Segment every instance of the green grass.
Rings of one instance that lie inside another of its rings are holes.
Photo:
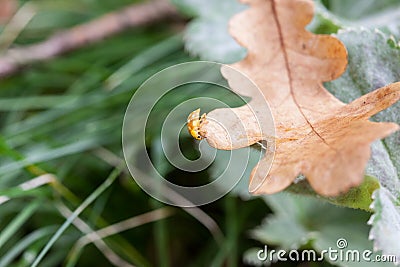
[[[129,30],[119,35],[43,63],[37,63],[10,77],[0,81],[0,196],[8,199],[0,205],[0,266],[114,266],[105,255],[113,252],[119,259],[137,266],[181,266],[191,263],[195,266],[204,266],[211,262],[225,263],[229,266],[238,266],[242,252],[256,242],[245,237],[239,248],[238,235],[246,229],[239,229],[237,223],[229,225],[229,220],[236,220],[232,197],[226,198],[204,207],[205,213],[194,213],[179,209],[171,217],[140,226],[105,238],[100,245],[89,244],[78,251],[72,252],[79,239],[87,233],[164,206],[141,191],[125,168],[112,172],[117,167],[110,158],[122,162],[121,131],[124,112],[131,97],[142,82],[165,67],[192,60],[183,49],[181,34],[168,25],[156,25],[151,27]],[[128,1],[93,1],[89,2],[75,1],[36,1],[38,12],[16,40],[16,44],[28,44],[42,40],[59,28],[72,26],[124,5]],[[198,88],[192,88],[184,94],[172,94],[156,108],[157,112],[166,112],[194,94],[199,95],[211,95],[212,91],[200,92]],[[206,214],[215,220],[224,233],[224,239],[219,244],[201,221]],[[149,149],[157,145],[159,121],[157,117],[150,126],[151,137],[148,141]],[[27,190],[21,189],[21,184],[40,178],[47,174],[51,174],[52,179]],[[193,142],[188,140],[183,149],[191,154]],[[266,206],[260,200],[247,204],[256,207]],[[227,98],[226,92],[219,91],[215,96],[219,98]],[[167,175],[173,172],[174,168],[170,166],[165,169]],[[76,225],[76,219],[81,220],[82,225]],[[160,158],[161,164],[165,164],[165,158]]]

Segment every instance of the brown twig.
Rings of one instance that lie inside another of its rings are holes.
[[[18,5],[16,0],[2,0],[0,4],[0,23],[4,23],[5,22],[14,14],[16,10]]]
[[[136,267],[129,263],[113,251],[105,242],[102,238],[97,236],[95,231],[83,220],[78,217],[73,220],[72,224],[83,233],[88,234],[93,234],[89,237],[97,237],[92,240],[94,244],[108,260],[111,263],[115,266],[122,267]],[[72,215],[72,211],[66,206],[60,202],[56,206],[60,212],[66,219]],[[76,253],[75,250],[72,251]]]
[[[99,18],[89,22],[55,34],[45,41],[36,44],[10,49],[5,52],[0,58],[0,78],[5,77],[15,72],[23,66],[39,61],[47,60],[61,54],[101,40],[105,38],[120,32],[127,28],[143,26],[179,15],[176,10],[167,0],[155,0],[141,4],[135,4],[127,7],[121,10],[106,14]]]

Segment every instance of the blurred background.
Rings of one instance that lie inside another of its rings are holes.
[[[178,1],[90,0],[0,0],[0,266],[256,266],[267,263],[256,259],[257,252],[267,244],[270,249],[313,249],[318,252],[330,246],[336,248],[337,238],[346,238],[351,248],[372,249],[372,242],[368,240],[370,212],[335,206],[315,196],[304,196],[288,192],[272,196],[252,197],[247,192],[248,175],[261,152],[258,146],[251,147],[252,160],[239,184],[231,192],[215,202],[197,208],[182,208],[165,205],[149,196],[135,183],[125,165],[122,150],[121,133],[124,114],[131,98],[142,83],[160,70],[176,64],[201,59],[229,63],[242,59],[246,52],[230,38],[226,29],[229,18],[246,7],[233,0],[182,0]],[[199,97],[208,97],[220,100],[232,107],[243,105],[244,101],[225,89],[195,85],[167,95],[156,106],[146,125],[146,149],[137,152],[137,161],[144,153],[148,153],[157,170],[169,180],[181,185],[192,186],[207,183],[225,168],[230,152],[220,152],[211,167],[197,173],[189,173],[175,168],[164,156],[160,144],[161,127],[168,114],[183,101]],[[398,37],[399,1],[325,0],[317,3],[316,16],[308,28],[313,32],[330,34],[348,26],[378,27],[383,31]],[[198,143],[183,129],[179,137],[179,145],[184,155],[191,160],[199,157]],[[272,263],[272,266],[365,266],[365,263],[288,261]],[[210,111],[214,107],[203,104],[204,112]],[[377,263],[369,266],[394,266]]]

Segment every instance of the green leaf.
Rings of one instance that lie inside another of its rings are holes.
[[[400,49],[396,46],[391,45],[393,39],[378,30],[363,30],[350,30],[340,31],[337,36],[346,46],[349,54],[349,64],[346,73],[336,80],[325,85],[336,97],[348,103],[362,95],[388,84],[400,80]],[[392,254],[397,253],[397,259],[400,260],[400,243],[391,239],[400,229],[400,156],[400,132],[396,132],[383,140],[375,142],[372,146],[372,155],[366,170],[367,174],[378,178],[381,186],[374,194],[375,198],[372,206],[375,212],[370,221],[372,225],[371,236],[375,241],[375,249],[382,250],[384,254]],[[400,102],[374,116],[373,121],[389,121],[400,123]]]
[[[230,36],[228,29],[228,23],[232,16],[244,10],[246,6],[242,4],[237,0],[173,0],[172,2],[184,13],[194,18],[186,28],[184,37],[185,43],[185,47],[191,54],[199,57],[204,60],[209,60],[224,63],[231,63],[239,61],[245,56],[246,52],[244,48],[237,44],[235,40]],[[328,2],[328,9],[317,0],[315,2],[315,15],[313,20],[306,28],[312,32],[325,34],[336,33],[339,29],[357,26],[361,26],[371,28],[378,28],[394,34],[400,37],[400,3],[396,0],[371,1],[359,0],[353,1],[341,0]]]
[[[173,0],[173,3],[179,7],[183,12],[195,18],[190,22],[185,31],[185,48],[192,54],[201,58],[201,59],[215,61],[223,63],[232,63],[238,61],[244,57],[245,53],[245,49],[239,46],[233,38],[229,35],[228,28],[228,22],[233,15],[238,13],[247,7],[235,0]]]
[[[339,206],[352,208],[356,209],[360,209],[371,212],[370,206],[372,202],[372,198],[371,197],[374,191],[380,187],[380,184],[377,178],[366,175],[362,184],[356,187],[351,188],[348,192],[335,197],[326,197],[318,195],[313,189],[310,185],[305,179],[291,185],[286,191],[297,194],[311,196],[326,200],[331,203]]]
[[[354,0],[350,1],[346,0],[328,0],[326,4],[327,8],[325,8],[318,0],[317,5],[318,14],[322,14],[323,17],[328,18],[333,22],[347,28],[357,26],[366,27],[371,29],[378,28],[387,32],[400,36],[400,2],[396,0],[367,1],[363,0]]]
[[[216,183],[216,186],[220,188],[222,193],[230,189],[229,186],[233,183],[232,181],[228,182],[229,179],[237,179],[237,174],[242,174],[240,179],[230,192],[230,194],[236,195],[240,197],[244,200],[248,200],[256,197],[249,193],[248,187],[249,185],[249,178],[252,170],[260,160],[262,156],[262,152],[257,143],[253,149],[244,148],[231,151],[218,151],[218,152],[209,171],[211,179],[219,179],[222,174],[224,178],[225,183]]]
[[[276,250],[282,249],[289,253],[291,249],[298,250],[313,249],[319,253],[330,248],[334,250],[342,251],[345,256],[348,250],[356,250],[360,252],[360,261],[352,261],[345,258],[336,260],[324,253],[324,259],[333,264],[339,266],[393,266],[393,263],[388,263],[368,262],[362,259],[362,255],[363,251],[368,250],[372,251],[372,242],[368,240],[368,228],[366,224],[362,224],[368,219],[368,213],[361,211],[338,207],[322,202],[317,199],[302,197],[282,193],[264,197],[264,199],[275,213],[266,218],[262,225],[251,232],[253,238],[264,243],[277,246]],[[337,243],[339,239],[345,239],[348,245],[343,248],[338,247]],[[249,261],[254,261],[254,249],[246,255]],[[369,258],[374,259],[377,254],[372,254]]]
[[[386,254],[395,255],[397,259],[397,263],[399,263],[400,259],[400,199],[393,196],[394,195],[384,188],[381,188],[373,194],[374,201],[372,206],[375,212],[370,218],[369,222],[372,226],[370,233],[370,239],[374,239],[374,248],[377,250],[382,250]]]
[[[382,0],[376,1],[354,0],[350,1],[346,0],[329,0],[327,4],[328,8],[334,13],[341,17],[349,19],[356,20],[380,13],[390,8],[392,9],[399,6],[399,0]]]
[[[386,85],[400,80],[400,49],[390,45],[390,38],[381,32],[377,31],[361,30],[347,30],[341,32],[336,36],[346,45],[349,56],[349,64],[346,72],[339,79],[325,84],[327,88],[337,97],[345,102],[349,102],[369,92]],[[400,133],[396,132],[384,140],[383,144],[378,142],[372,146],[373,155],[366,172],[378,177],[382,185],[390,189],[392,193],[399,192],[400,187],[398,187],[400,168]],[[400,123],[400,103],[397,103],[374,116],[374,121],[390,121]]]

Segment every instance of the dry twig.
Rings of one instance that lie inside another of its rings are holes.
[[[129,28],[142,26],[157,22],[164,19],[171,18],[178,15],[176,9],[166,0],[156,0],[141,4],[135,4],[118,11],[112,12],[92,21],[55,34],[45,41],[36,44],[10,49],[6,51],[4,55],[0,56],[0,78],[7,76],[15,72],[23,66],[39,61],[47,60],[61,54],[101,40]]]

